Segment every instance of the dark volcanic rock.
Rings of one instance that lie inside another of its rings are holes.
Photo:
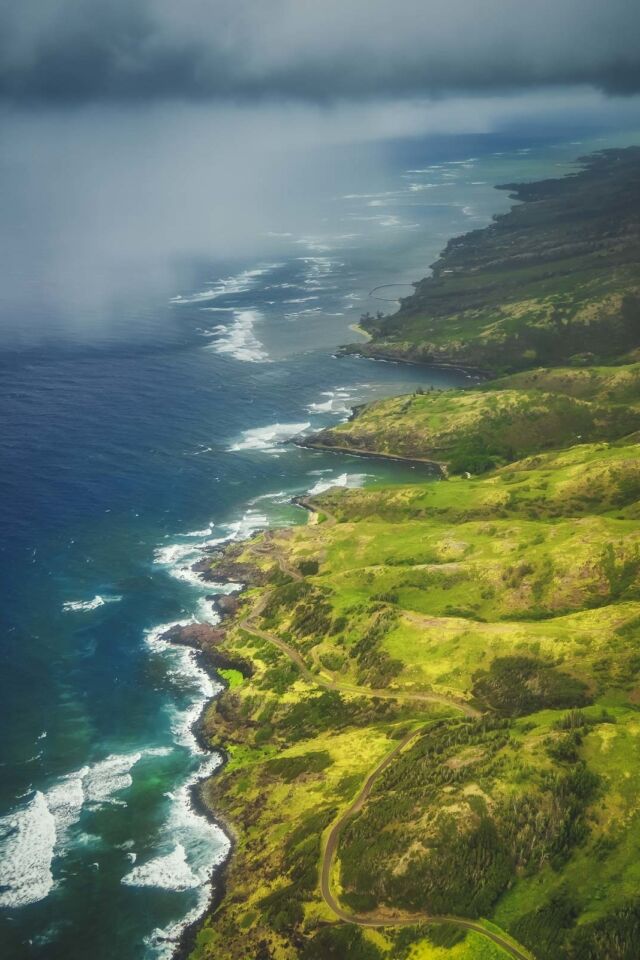
[[[205,558],[192,565],[192,570],[200,575],[205,581],[215,583],[238,583],[250,587],[263,585],[267,579],[263,571],[249,563],[239,562],[224,557],[219,559]]]
[[[194,647],[203,651],[222,642],[225,635],[225,631],[208,624],[195,623],[182,626],[176,625],[172,627],[162,635],[162,639],[179,644]]]
[[[215,597],[213,603],[216,610],[222,618],[227,618],[234,617],[238,610],[240,603],[239,597],[235,595],[230,595],[222,594]]]
[[[232,656],[220,647],[225,638],[226,631],[208,624],[195,623],[182,626],[177,625],[172,627],[162,635],[162,639],[181,645],[192,647],[200,651],[208,663],[215,668],[236,669],[245,677],[251,676],[252,672],[251,665],[243,659]]]

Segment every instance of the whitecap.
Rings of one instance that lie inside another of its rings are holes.
[[[49,789],[46,794],[47,805],[55,820],[57,844],[67,842],[70,828],[78,821],[85,799],[83,779],[89,771],[89,767],[84,767],[79,770],[61,778],[59,782]]]
[[[200,888],[196,905],[186,915],[182,921],[174,922],[163,928],[156,928],[149,936],[144,939],[144,943],[158,960],[170,960],[174,955],[175,949],[184,929],[199,920],[206,911],[209,900],[208,891],[204,888]]]
[[[37,791],[28,805],[0,819],[0,858],[3,866],[0,875],[0,906],[21,906],[46,898],[53,885],[51,867],[54,856],[61,856],[71,841],[70,829],[78,822],[84,805],[123,804],[116,796],[132,784],[131,769],[144,755],[157,756],[170,752],[165,748],[152,748],[147,750],[121,755],[113,755],[63,776],[45,792]],[[85,834],[75,840],[86,843],[90,837]]]
[[[258,428],[252,428],[242,432],[241,439],[237,441],[228,449],[233,452],[251,450],[269,453],[277,452],[281,444],[306,430],[310,427],[310,422],[303,423],[278,423]]]
[[[142,864],[137,865],[126,875],[122,879],[122,883],[129,886],[148,887],[177,891],[185,890],[200,886],[201,881],[192,871],[187,861],[185,848],[181,843],[177,843],[172,852],[166,855],[157,857]]]
[[[27,806],[0,819],[0,842],[2,869],[0,883],[0,907],[21,907],[41,900],[47,897],[54,884],[51,868],[56,837],[56,824],[43,793],[38,791]]]
[[[114,794],[120,793],[132,785],[131,769],[142,758],[143,752],[136,752],[129,754],[112,754],[90,766],[83,777],[83,784],[86,802],[97,805],[119,803]]]
[[[154,563],[162,565],[170,565],[195,556],[205,544],[181,543],[173,543],[154,549]]]
[[[198,530],[189,531],[182,534],[180,536],[189,537],[206,537],[212,534],[214,528],[214,524],[210,523],[208,527]]]
[[[308,491],[309,496],[318,495],[333,487],[356,488],[361,487],[364,483],[368,475],[364,474],[353,474],[343,473],[338,476],[317,481]]]
[[[284,490],[277,491],[255,496],[250,502],[252,505],[262,501],[272,501],[276,503],[284,503],[291,499],[291,494]]]
[[[123,598],[120,596],[95,595],[91,600],[85,601],[67,601],[62,604],[62,610],[66,612],[77,611],[85,612],[93,610],[110,603],[118,602]]]
[[[232,325],[224,328],[224,333],[210,346],[217,354],[228,354],[239,360],[247,362],[266,362],[269,358],[264,346],[255,336],[254,325],[262,319],[262,314],[256,310],[235,311]]]
[[[333,398],[331,398],[326,401],[320,402],[312,402],[305,408],[311,413],[329,413],[333,412]]]
[[[171,728],[175,740],[195,754],[204,754],[192,729],[199,717],[206,702],[222,689],[199,664],[196,651],[192,648],[175,644],[163,637],[173,627],[190,625],[199,621],[192,617],[188,619],[158,625],[145,633],[145,640],[151,650],[162,655],[168,660],[171,667],[170,671],[183,686],[185,682],[190,686],[193,697],[191,704],[187,708],[172,707]],[[215,615],[212,610],[212,622],[216,622]]]
[[[246,292],[251,289],[256,279],[270,271],[279,268],[283,264],[269,264],[262,267],[243,271],[236,275],[218,280],[209,289],[187,296],[178,295],[171,298],[170,302],[177,305],[185,305],[204,302],[216,299],[222,296],[231,295]]]

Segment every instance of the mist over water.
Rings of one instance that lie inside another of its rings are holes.
[[[0,561],[5,592],[0,702],[0,935],[4,957],[62,960],[169,957],[184,924],[207,907],[210,877],[228,849],[225,835],[191,808],[190,787],[219,763],[219,756],[203,752],[190,727],[218,686],[189,650],[169,646],[161,636],[172,623],[215,620],[209,596],[217,588],[201,583],[190,568],[206,550],[274,523],[305,522],[290,497],[305,491],[417,477],[412,469],[316,453],[286,444],[293,436],[345,418],[355,403],[422,385],[452,386],[470,383],[464,374],[332,356],[362,311],[394,308],[369,293],[376,286],[393,283],[401,291],[423,275],[449,237],[483,225],[511,202],[491,184],[566,172],[575,156],[607,143],[637,140],[631,133],[561,138],[554,131],[524,139],[513,132],[402,138],[419,115],[408,108],[400,117],[385,109],[350,128],[348,113],[183,111],[152,110],[92,118],[78,112],[56,117],[9,116],[0,155],[4,211],[0,250],[6,269],[0,294],[1,516]]]

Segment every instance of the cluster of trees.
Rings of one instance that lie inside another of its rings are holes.
[[[304,774],[318,773],[327,768],[332,763],[330,754],[326,751],[311,751],[306,753],[288,757],[277,757],[264,764],[264,771],[267,776],[283,780],[288,783],[294,781]]]
[[[578,679],[534,657],[522,656],[495,657],[488,670],[477,672],[473,677],[473,695],[501,715],[510,716],[524,715],[545,708],[561,709],[586,705],[590,700],[586,685]]]
[[[374,688],[386,688],[391,680],[403,670],[403,662],[393,658],[384,649],[381,642],[397,622],[397,612],[384,604],[375,603],[366,610],[369,616],[360,630],[360,635],[349,649],[349,655],[356,661],[358,669],[358,683]]]
[[[471,916],[488,915],[517,872],[534,872],[546,864],[557,870],[588,835],[587,809],[597,792],[600,781],[577,756],[561,761],[558,770],[541,770],[525,789],[509,796],[496,794],[490,809],[480,795],[467,802],[468,812],[461,818],[458,802],[451,807],[446,802],[461,795],[442,791],[476,778],[485,783],[504,775],[504,748],[510,743],[509,720],[496,718],[481,722],[442,722],[385,772],[364,810],[345,827],[340,853],[346,902],[358,909],[369,909],[383,902],[410,910]]]

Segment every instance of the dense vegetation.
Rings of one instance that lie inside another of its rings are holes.
[[[565,297],[550,326],[543,310],[536,357],[557,365],[523,370],[465,392],[418,394],[374,405],[322,442],[445,462],[451,471],[439,479],[427,473],[415,483],[329,491],[316,498],[314,524],[265,533],[230,551],[217,572],[254,571],[235,620],[228,620],[218,653],[252,667],[207,712],[203,732],[228,749],[229,763],[206,787],[205,798],[237,838],[221,904],[199,933],[193,956],[199,960],[502,960],[509,955],[481,931],[503,931],[538,960],[636,960],[640,935],[640,463],[638,452],[640,363],[611,352],[638,348],[638,312],[622,289],[635,262],[638,151],[600,156],[573,179],[517,189],[524,206],[492,227],[449,246],[442,266],[398,315],[397,330],[424,328],[424,305],[455,308],[471,325],[487,294],[510,308],[499,315],[500,343],[514,343],[514,316],[533,327],[539,306],[515,305],[532,291],[562,285]],[[343,912],[385,920],[376,928],[341,922],[319,886],[319,869],[332,828],[349,809],[340,832],[330,884]],[[587,314],[588,289],[593,296],[592,333],[578,341],[612,362],[566,366],[568,345]],[[607,264],[620,310],[600,313]],[[462,930],[454,918],[477,918],[479,929]],[[500,346],[495,367],[521,367],[509,362]],[[514,237],[521,243],[518,266],[511,251]],[[370,775],[396,747],[392,762]],[[433,913],[450,922],[420,922]],[[380,333],[397,329],[385,320]]]

